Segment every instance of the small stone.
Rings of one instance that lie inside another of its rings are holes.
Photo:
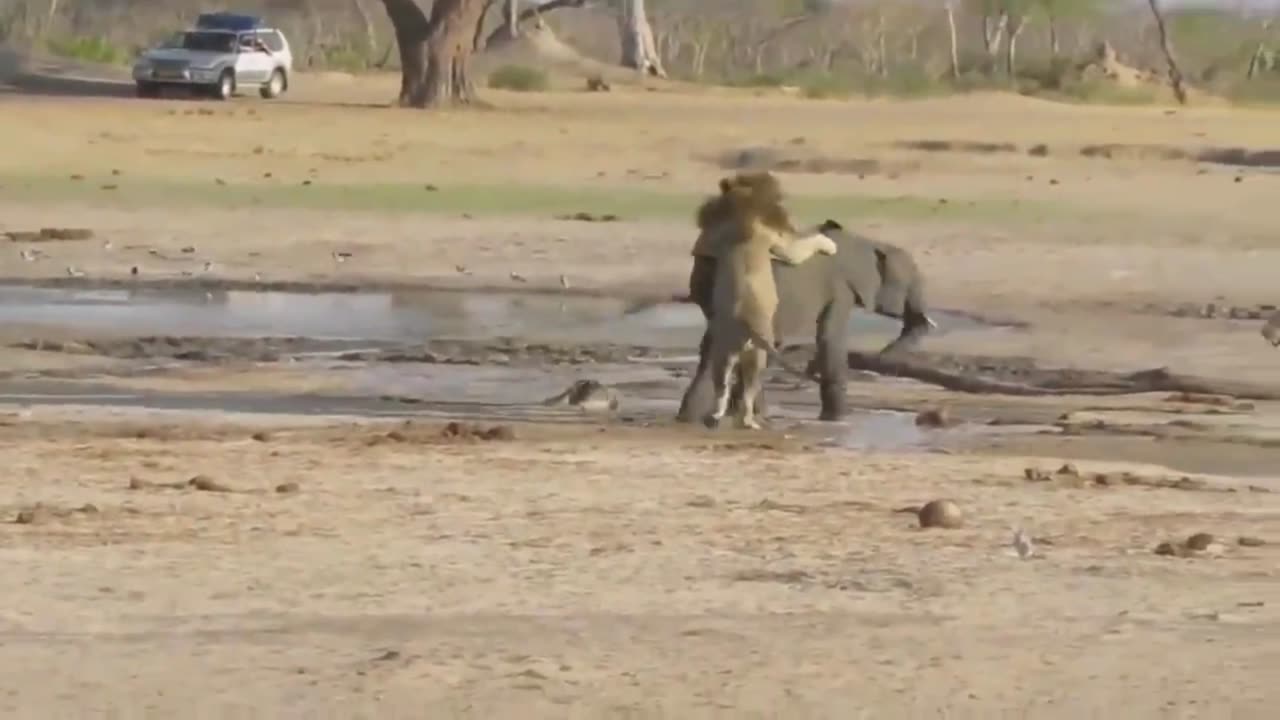
[[[27,508],[19,511],[14,520],[15,524],[34,524],[39,519],[40,515],[39,508]]]
[[[716,502],[712,497],[705,495],[698,495],[687,501],[685,506],[697,508],[710,508],[715,507]]]
[[[1260,538],[1249,536],[1240,536],[1237,540],[1237,545],[1244,547],[1260,547],[1266,545],[1266,541]]]
[[[1179,553],[1179,548],[1172,543],[1168,542],[1161,542],[1154,550],[1154,554],[1162,556],[1180,556],[1184,553]]]
[[[1079,477],[1080,474],[1077,468],[1071,463],[1064,463],[1055,473],[1060,476]]]
[[[251,439],[255,441],[264,443],[270,441],[271,437],[269,433],[263,431],[259,431],[251,434]]]
[[[951,420],[949,413],[945,407],[927,409],[918,413],[915,419],[916,427],[937,428],[944,428],[951,424]]]
[[[279,494],[293,494],[300,491],[299,483],[290,481],[290,482],[281,483],[275,487],[275,492]]]
[[[1188,537],[1185,544],[1188,549],[1194,551],[1202,551],[1208,549],[1210,545],[1214,543],[1215,539],[1214,536],[1208,533],[1197,533]]]
[[[187,485],[199,491],[208,492],[231,492],[230,488],[204,475],[197,475],[188,480]]]
[[[955,502],[945,499],[931,501],[922,506],[917,515],[919,523],[922,528],[937,528],[954,529],[963,526],[963,514],[960,508]]]
[[[1050,475],[1038,468],[1029,467],[1024,469],[1024,476],[1027,481],[1034,482],[1046,482],[1052,479]]]
[[[508,425],[495,425],[482,432],[481,437],[486,440],[507,441],[514,440],[516,436],[513,428]]]

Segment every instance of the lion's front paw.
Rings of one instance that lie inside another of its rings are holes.
[[[838,247],[834,241],[824,237],[825,243],[819,243],[817,250],[820,253],[828,255],[833,255],[837,253]]]

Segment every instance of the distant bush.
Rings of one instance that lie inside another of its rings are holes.
[[[319,52],[318,64],[326,69],[353,73],[366,71],[371,67],[372,63],[368,54],[360,49],[348,46],[323,47]]]
[[[1143,85],[1131,87],[1125,87],[1103,80],[1073,80],[1064,80],[1056,91],[1033,93],[1049,97],[1089,103],[1112,105],[1143,105],[1155,103],[1167,89],[1162,85]]]
[[[504,65],[494,70],[488,77],[488,86],[492,88],[506,90],[522,92],[536,92],[545,91],[549,88],[550,84],[547,74],[540,69],[519,65]]]
[[[128,59],[128,54],[102,37],[77,37],[75,38],[51,38],[46,41],[46,48],[54,54],[59,56],[82,61],[106,64],[122,64]]]

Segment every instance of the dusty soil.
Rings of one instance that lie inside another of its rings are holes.
[[[438,425],[384,426],[348,418],[56,408],[19,396],[0,420],[0,453],[11,489],[0,534],[10,580],[0,655],[5,715],[184,713],[197,701],[211,714],[416,717],[429,710],[472,717],[873,715],[1082,717],[1125,705],[1127,717],[1274,716],[1276,545],[1280,532],[1273,461],[1280,425],[1277,402],[1153,393],[1118,397],[970,395],[860,374],[849,388],[854,407],[914,411],[944,407],[961,429],[1038,425],[1053,434],[994,437],[937,452],[848,450],[867,426],[856,419],[843,429],[747,435],[676,427],[647,408],[638,427],[591,418],[516,426],[514,440],[444,439]],[[1275,113],[1224,108],[1091,108],[994,95],[912,102],[828,102],[735,93],[623,89],[607,94],[487,95],[495,109],[427,115],[383,109],[395,81],[301,78],[287,103],[155,101],[0,93],[0,234],[0,277],[72,285],[189,284],[207,287],[486,288],[665,296],[684,289],[695,201],[742,158],[778,163],[802,221],[831,217],[914,251],[935,304],[1015,324],[930,338],[921,356],[948,368],[1022,383],[1114,377],[1165,366],[1178,373],[1275,385],[1277,353],[1258,336],[1262,318],[1276,303],[1275,176],[1258,162],[1198,162],[1207,157],[1254,159],[1280,142]],[[0,329],[6,382],[106,383],[172,393],[355,393],[351,376],[288,362],[323,345],[314,341],[119,337],[14,325]],[[649,348],[416,342],[348,357],[359,366],[425,368],[460,363],[583,376]],[[965,511],[963,529],[920,531],[903,508],[950,497]],[[675,402],[689,368],[673,367],[667,379],[622,387],[624,396]],[[1153,553],[1200,531],[1220,541],[1184,558]],[[815,392],[776,381],[773,396],[814,413]],[[26,234],[44,227],[91,228],[92,239],[38,241]],[[1040,554],[1022,561],[1008,545],[1015,525],[1035,537]],[[557,219],[595,204],[620,217],[607,223]],[[1080,475],[1053,475],[1064,458],[1079,458]]]
[[[3,660],[9,682],[4,711],[174,713],[199,696],[207,712],[258,715],[287,706],[289,713],[388,718],[426,711],[491,716],[709,715],[846,714],[851,706],[886,715],[1028,713],[1037,717],[1080,717],[1123,699],[1134,717],[1163,717],[1207,710],[1263,718],[1275,699],[1270,676],[1280,650],[1274,639],[1278,496],[1204,483],[1162,484],[1163,471],[1108,463],[1083,464],[1075,475],[1026,480],[1024,459],[851,454],[767,435],[745,438],[684,431],[570,430],[516,426],[514,440],[447,439],[439,425],[244,425],[233,417],[197,424],[167,416],[107,422],[39,409],[0,425],[0,457],[10,470],[9,524],[0,526],[9,582]],[[960,504],[966,519],[961,529],[921,531],[906,509],[943,495]],[[1157,556],[1157,544],[1211,532],[1219,542],[1190,558]],[[1020,561],[1008,544],[1015,524],[1034,536],[1040,555]]]

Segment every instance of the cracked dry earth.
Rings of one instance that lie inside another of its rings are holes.
[[[1280,651],[1276,588],[1280,495],[1215,484],[1092,483],[1028,477],[1026,459],[852,453],[767,433],[749,437],[653,430],[518,425],[485,438],[445,436],[440,426],[224,416],[202,421],[156,412],[109,420],[73,409],[39,408],[0,424],[0,458],[10,486],[0,533],[6,567],[0,705],[4,717],[649,717],[1104,717],[1122,703],[1131,717],[1271,717]],[[921,530],[910,510],[943,489],[965,514],[961,528]],[[1216,536],[1210,550],[1187,557],[1157,556],[1155,546],[1198,532]],[[1021,561],[1008,545],[1015,524],[1035,537],[1039,554]],[[1140,479],[1158,472],[1114,463],[1080,463],[1081,474],[1127,470]]]

